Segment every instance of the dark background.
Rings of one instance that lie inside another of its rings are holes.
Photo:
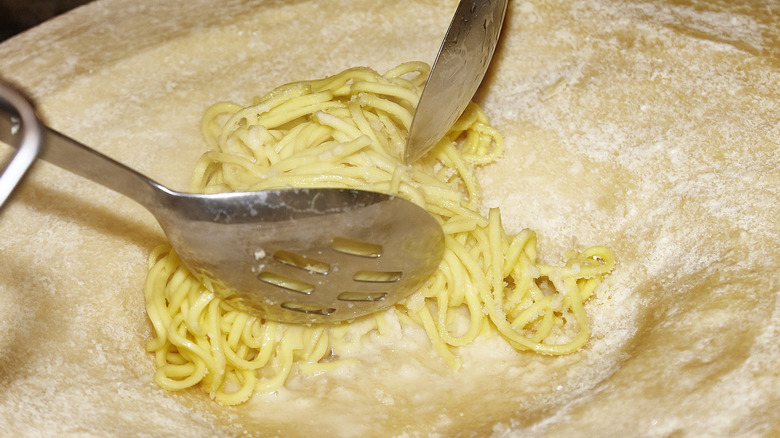
[[[87,3],[92,0],[0,0],[0,42],[1,42],[11,37],[51,18],[83,4]]]

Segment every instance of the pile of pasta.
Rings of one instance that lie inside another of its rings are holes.
[[[271,391],[283,385],[292,372],[324,371],[355,360],[344,353],[346,343],[365,338],[368,333],[388,330],[387,318],[391,312],[403,323],[423,327],[437,352],[452,368],[459,368],[458,349],[484,336],[498,333],[516,350],[555,355],[570,353],[585,345],[590,332],[583,304],[615,265],[612,251],[601,246],[566,253],[563,266],[550,266],[538,263],[535,232],[526,229],[512,236],[503,229],[498,209],[490,209],[486,217],[480,213],[481,189],[475,177],[475,167],[491,163],[501,155],[504,142],[478,106],[472,103],[448,133],[427,155],[410,166],[402,163],[405,141],[415,108],[430,69],[426,63],[409,62],[381,74],[369,68],[353,68],[323,79],[286,84],[245,106],[229,102],[217,103],[205,112],[201,130],[211,149],[200,158],[193,176],[191,191],[207,193],[301,187],[332,187],[357,188],[394,194],[419,204],[437,218],[445,233],[445,254],[436,273],[421,288],[389,310],[344,323],[303,326],[270,321],[245,312],[218,297],[191,274],[167,244],[152,251],[145,289],[147,311],[156,335],[146,348],[155,354],[155,380],[163,389],[178,390],[199,385],[215,400],[228,406],[245,402],[257,391]]]

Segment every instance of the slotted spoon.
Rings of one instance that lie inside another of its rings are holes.
[[[204,195],[176,192],[44,125],[36,115],[32,102],[16,88],[0,81],[0,140],[20,148],[0,177],[0,194],[8,195],[40,151],[40,158],[111,189],[138,202],[155,216],[173,247],[190,271],[222,297],[234,297],[247,310],[273,320],[298,323],[333,322],[348,320],[383,309],[401,300],[429,277],[437,267],[443,252],[443,232],[437,221],[424,209],[404,199],[374,192],[344,189],[293,189]]]

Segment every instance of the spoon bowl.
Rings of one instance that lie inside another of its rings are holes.
[[[482,82],[497,46],[507,7],[508,0],[461,0],[456,9],[420,98],[409,130],[404,159],[406,163],[412,163],[429,151],[449,130],[465,110]]]

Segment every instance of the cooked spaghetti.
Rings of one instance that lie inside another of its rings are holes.
[[[221,404],[245,403],[255,391],[268,391],[282,386],[295,367],[300,371],[330,369],[355,360],[344,354],[348,343],[359,342],[368,332],[388,330],[387,315],[392,311],[403,323],[422,326],[441,357],[453,368],[459,368],[458,348],[473,342],[484,333],[498,333],[516,350],[557,355],[573,352],[585,344],[590,332],[583,304],[614,265],[613,254],[603,246],[567,253],[564,266],[549,266],[538,263],[535,232],[528,230],[509,236],[502,227],[498,210],[491,209],[486,217],[480,213],[480,188],[474,174],[474,167],[492,162],[502,153],[503,141],[478,106],[471,104],[446,136],[427,155],[412,165],[401,164],[405,139],[415,107],[430,69],[425,63],[404,63],[381,75],[369,68],[354,68],[324,79],[293,83],[278,88],[246,107],[228,101],[209,107],[202,121],[202,132],[211,149],[199,159],[192,182],[191,191],[207,193],[301,187],[346,187],[396,194],[423,206],[439,220],[445,232],[445,255],[436,273],[417,291],[387,311],[342,324],[302,326],[267,321],[234,308],[229,301],[218,298],[192,276],[169,246],[160,246],[151,253],[145,292],[148,313],[156,334],[147,349],[155,354],[155,381],[164,389],[179,390],[199,385]]]

